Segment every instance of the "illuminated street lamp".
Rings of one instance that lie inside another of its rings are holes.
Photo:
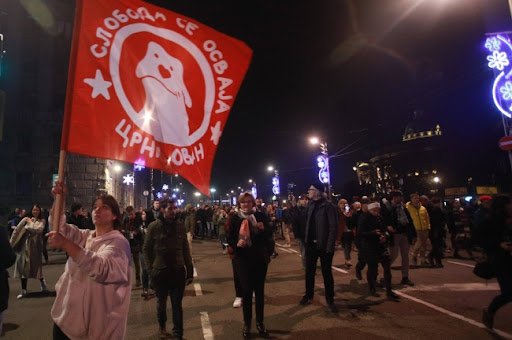
[[[436,183],[439,183],[440,181],[439,177],[434,177],[433,181]]]
[[[214,196],[215,191],[216,193],[216,189],[214,188],[210,188],[210,192],[212,193],[212,205],[216,204],[215,203]]]

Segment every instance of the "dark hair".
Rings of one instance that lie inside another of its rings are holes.
[[[391,192],[390,190],[390,194],[389,192],[391,198],[399,196],[402,197],[403,195],[401,191],[399,190],[392,190]]]
[[[129,213],[133,211],[134,211],[134,207],[132,206],[127,206],[125,209],[126,212]]]
[[[28,214],[27,213],[28,217],[35,217],[32,214],[32,210],[34,207],[38,208],[40,213],[39,214],[37,218],[38,219],[42,219],[44,218],[42,214],[42,210],[40,206],[36,204],[34,204],[32,208]]]
[[[73,213],[83,207],[81,203],[75,203],[71,204],[71,212]]]
[[[109,206],[112,212],[112,214],[116,216],[116,218],[113,222],[114,229],[117,230],[122,230],[122,225],[120,208],[118,203],[115,198],[111,195],[107,194],[97,198],[96,201],[101,200],[103,204]]]
[[[176,202],[175,200],[171,198],[165,197],[166,198],[163,198],[159,201],[160,205],[159,209],[165,209],[171,204],[176,204]],[[160,211],[158,214],[158,218],[162,220],[164,220],[164,216],[162,212]]]
[[[502,194],[500,195],[495,195],[492,200],[491,209],[494,214],[497,215],[504,217],[508,215],[507,209],[507,205],[511,204],[512,198],[508,195]]]
[[[434,196],[433,198],[432,196],[431,202],[434,204],[440,203],[441,202],[441,198],[438,196]]]

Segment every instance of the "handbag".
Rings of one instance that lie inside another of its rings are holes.
[[[488,280],[493,278],[496,276],[496,272],[494,264],[492,258],[487,255],[484,254],[478,259],[473,271],[474,274],[479,277]]]
[[[19,232],[17,235],[16,239],[11,242],[11,245],[14,251],[18,253],[22,251],[24,245],[28,235],[28,233],[26,233],[26,229],[24,226]]]

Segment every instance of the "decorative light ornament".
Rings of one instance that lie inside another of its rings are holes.
[[[272,179],[272,190],[273,194],[277,196],[278,195],[280,194],[280,186],[279,178],[278,176],[274,176]]]
[[[501,71],[496,77],[492,89],[493,101],[500,112],[508,118],[512,118],[512,65],[511,61],[512,55],[512,44],[509,39],[507,34],[501,33],[486,39],[485,46],[491,54],[487,56],[488,64],[489,67],[497,72]]]
[[[129,185],[133,185],[134,183],[134,176],[133,176],[129,174],[125,175],[127,176],[123,176],[123,183]]]
[[[256,197],[257,199],[257,190],[256,186],[254,186],[251,188],[251,192],[255,199]]]
[[[142,171],[145,167],[145,160],[139,158],[139,159],[136,160],[134,164],[134,171]]]
[[[169,188],[170,187],[166,184],[163,184],[162,189],[164,191],[168,190]]]
[[[161,199],[163,196],[161,192],[157,192],[156,195],[158,199]]]
[[[319,155],[317,158],[317,164],[320,169],[318,175],[318,177],[321,183],[325,184],[329,183],[328,159],[325,155],[324,155]]]

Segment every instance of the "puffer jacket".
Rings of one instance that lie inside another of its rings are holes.
[[[419,231],[429,230],[431,229],[430,220],[427,209],[423,206],[419,205],[421,206],[417,209],[411,202],[407,202],[406,207],[410,214],[413,221],[414,226],[418,232]]]

